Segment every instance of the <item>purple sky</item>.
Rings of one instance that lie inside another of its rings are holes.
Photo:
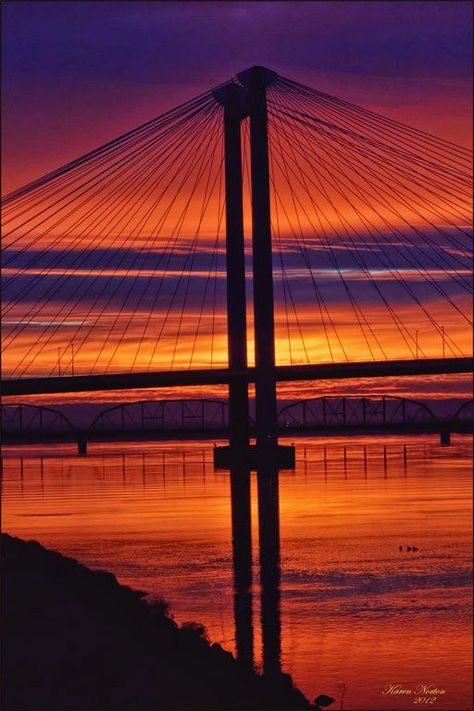
[[[469,140],[472,4],[467,2],[116,2],[4,2],[3,11],[4,130],[7,136],[4,157],[4,178],[6,191],[229,77],[255,63],[268,65],[282,74],[375,109],[463,143]]]

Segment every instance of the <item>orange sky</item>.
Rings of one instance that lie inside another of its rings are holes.
[[[100,159],[5,208],[4,374],[30,376],[63,373],[76,373],[226,365],[226,345],[222,115],[212,105],[169,133],[166,124],[143,134],[141,154],[128,144],[131,158],[104,175]],[[306,98],[295,99],[278,85],[269,91],[272,223],[274,244],[276,343],[277,363],[294,363],[414,357],[416,339],[421,358],[443,354],[441,325],[445,332],[446,356],[471,353],[471,303],[463,291],[470,281],[466,234],[471,227],[470,189],[448,148],[427,159],[415,133],[407,149],[404,134],[379,133],[382,149],[373,140],[367,119],[345,113],[322,97],[309,106]],[[404,21],[401,9],[388,19],[382,7],[337,20],[321,8],[329,34],[347,30],[347,44],[333,41],[344,55],[344,67],[308,60],[315,44],[306,30],[305,9],[293,14],[301,36],[301,64],[293,67],[281,37],[281,60],[261,57],[283,75],[463,146],[471,146],[471,83],[457,54],[442,60],[443,43],[430,44]],[[86,67],[76,66],[76,85],[68,84],[68,105],[59,89],[65,79],[56,63],[63,48],[55,48],[53,32],[51,46],[43,45],[45,102],[23,72],[31,57],[20,60],[10,34],[7,43],[8,86],[5,113],[8,137],[3,160],[5,193],[214,85],[244,67],[209,62],[184,79],[180,72],[161,74],[161,91],[152,83],[133,84],[127,76],[95,86]],[[361,71],[358,67],[360,52],[351,48],[352,28],[373,39],[373,24],[384,27],[389,47],[397,31],[415,38],[412,66],[393,44],[390,54],[379,45]],[[463,25],[434,6],[430,16],[420,7],[412,16],[437,33],[458,37]],[[251,275],[248,127],[244,123],[244,200],[247,270]],[[33,32],[41,46],[44,16],[19,17],[13,11],[7,18],[15,32]],[[111,29],[94,15],[87,18],[91,43]],[[249,304],[249,360],[253,363],[252,316]],[[48,14],[54,26],[62,26],[65,17]],[[275,9],[279,23],[285,17],[285,3]],[[307,112],[318,119],[314,126],[305,124]],[[174,27],[173,10],[161,20]],[[202,22],[220,23],[217,15]]]

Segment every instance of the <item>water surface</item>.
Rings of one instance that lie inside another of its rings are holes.
[[[344,709],[410,709],[419,705],[445,709],[470,710],[471,629],[470,618],[471,525],[471,438],[455,436],[450,447],[440,448],[437,437],[420,437],[297,439],[297,470],[279,473],[279,496],[281,583],[276,595],[267,597],[267,654],[277,655],[281,644],[281,666],[310,699],[323,692],[339,699],[332,708],[339,708],[344,688]],[[3,529],[12,534],[37,540],[92,567],[110,569],[121,582],[168,600],[177,622],[195,620],[205,624],[209,638],[236,653],[234,602],[240,610],[239,625],[248,625],[251,607],[253,640],[255,665],[262,667],[262,647],[256,473],[251,474],[253,584],[249,596],[234,599],[230,483],[229,474],[212,469],[212,444],[193,442],[90,445],[88,456],[79,458],[70,446],[3,448]],[[431,684],[444,692],[417,704],[417,684]],[[414,693],[401,695],[381,693],[388,684],[398,684]]]

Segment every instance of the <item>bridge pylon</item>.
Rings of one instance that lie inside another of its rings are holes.
[[[232,82],[217,90],[213,95],[224,108],[225,183],[226,203],[226,262],[227,284],[227,322],[228,366],[230,370],[243,372],[247,367],[246,288],[243,213],[241,143],[241,121],[247,114],[247,103],[245,90]],[[232,451],[249,447],[249,417],[248,384],[244,379],[229,383],[229,441]]]
[[[266,89],[278,76],[264,67],[255,66],[239,74],[240,86],[234,83],[226,85],[213,94],[224,108],[226,194],[227,286],[229,360],[229,369],[240,371],[247,369],[245,267],[244,253],[241,138],[240,125],[242,120],[248,117],[250,121],[250,134],[252,226],[253,302],[254,309],[256,445],[251,447],[248,438],[248,398],[247,385],[239,382],[229,390],[231,436],[229,448],[215,448],[215,465],[228,467],[237,458],[254,467],[261,462],[290,467],[294,465],[294,448],[279,446],[277,434],[277,407],[275,363],[274,295],[273,285],[268,142],[268,127]],[[245,409],[247,413],[244,426],[242,420]]]

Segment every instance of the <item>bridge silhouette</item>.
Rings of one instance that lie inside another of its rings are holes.
[[[229,402],[225,400],[205,399],[186,399],[182,400],[155,400],[126,403],[104,408],[86,426],[74,421],[74,417],[55,408],[22,403],[0,406],[3,441],[7,444],[78,442],[80,452],[85,452],[88,442],[126,441],[195,438],[221,439],[230,436]],[[393,396],[375,396],[370,397],[350,396],[326,396],[296,401],[281,408],[277,414],[277,432],[281,435],[293,435],[401,434],[440,434],[442,444],[449,444],[450,433],[468,433],[472,431],[473,413],[473,400],[464,401],[451,416],[441,417],[435,414],[428,404],[412,399]],[[255,436],[255,419],[249,415],[248,433]]]
[[[253,466],[258,461],[291,465],[295,452],[278,444],[277,383],[285,381],[413,376],[471,372],[473,359],[465,353],[471,319],[466,293],[473,293],[468,271],[472,250],[470,150],[287,79],[263,67],[253,67],[225,83],[95,149],[6,196],[4,200],[4,396],[220,384],[228,386],[228,448],[216,449],[216,464],[230,464],[237,456]],[[255,384],[255,422],[249,425],[249,384]],[[246,311],[251,286],[253,315]]]

